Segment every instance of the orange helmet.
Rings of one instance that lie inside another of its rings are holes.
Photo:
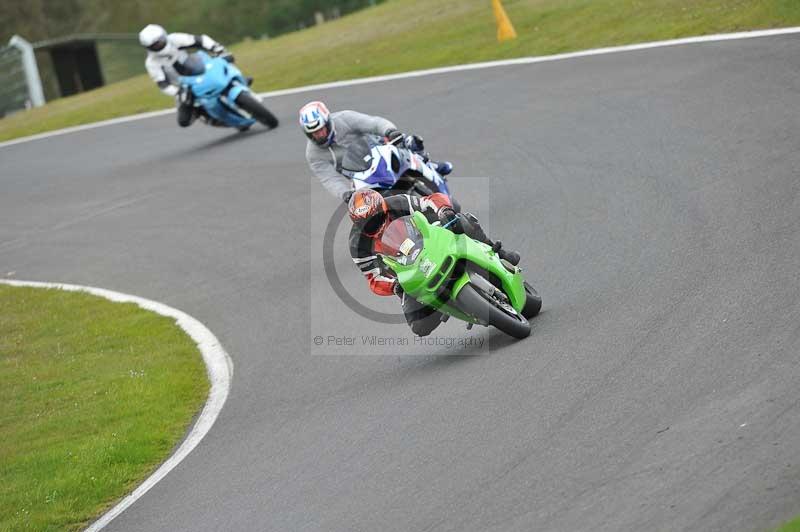
[[[387,220],[386,211],[386,205],[383,198],[380,193],[372,189],[362,189],[354,193],[351,197],[348,204],[349,215],[354,224],[362,225],[364,234],[371,236],[379,234],[385,226]]]

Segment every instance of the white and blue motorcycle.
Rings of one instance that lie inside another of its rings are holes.
[[[451,196],[447,180],[423,156],[403,146],[385,142],[382,137],[366,135],[349,147],[343,159],[340,171],[345,176],[353,180],[355,190],[366,188],[376,189],[383,195],[390,195],[394,193],[405,193],[421,196],[425,196],[438,192]]]

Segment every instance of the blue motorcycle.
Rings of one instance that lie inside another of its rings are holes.
[[[202,51],[198,51],[189,55],[186,61],[177,68],[182,89],[181,98],[190,98],[194,106],[202,109],[210,124],[225,127],[235,127],[242,131],[247,130],[258,121],[270,128],[278,127],[278,119],[263,105],[258,97],[250,90],[248,80],[233,63],[232,56],[213,57]]]

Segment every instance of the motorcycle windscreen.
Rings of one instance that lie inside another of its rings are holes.
[[[381,238],[381,242],[384,254],[392,258],[399,263],[405,265],[411,264],[416,260],[423,248],[423,237],[414,224],[412,216],[405,216],[400,218],[393,220],[385,230]]]
[[[204,59],[199,53],[190,53],[183,63],[177,62],[173,65],[177,73],[182,76],[196,76],[204,74],[206,70]]]
[[[342,160],[342,168],[351,172],[364,172],[371,168],[373,160],[372,150],[374,143],[367,137],[361,137],[351,144],[348,148]]]

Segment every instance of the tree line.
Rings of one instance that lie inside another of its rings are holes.
[[[128,0],[124,2],[111,2],[106,0],[11,0],[0,2],[0,46],[4,45],[13,34],[18,34],[33,42],[78,33],[136,33],[147,23],[157,23],[166,27],[168,31],[183,31],[191,33],[206,33],[223,42],[232,43],[247,37],[256,38],[274,36],[314,24],[314,14],[319,11],[328,18],[337,14],[346,14],[384,0],[174,0],[170,3],[159,0]]]

